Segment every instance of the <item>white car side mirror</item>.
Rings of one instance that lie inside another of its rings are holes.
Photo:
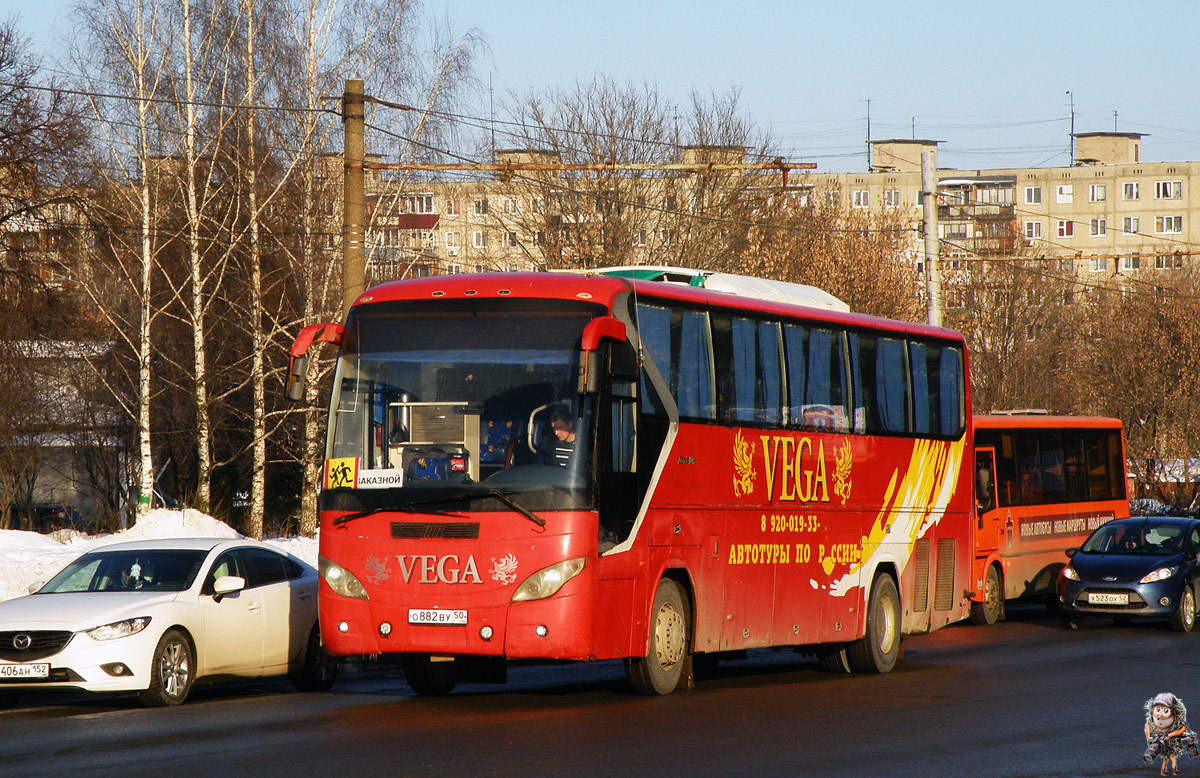
[[[37,592],[44,584],[44,581],[38,581],[29,585],[26,590],[28,594],[32,594]]]
[[[238,576],[220,576],[214,583],[214,593],[217,598],[243,590],[246,585],[246,580]]]

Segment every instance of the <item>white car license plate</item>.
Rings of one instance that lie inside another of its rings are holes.
[[[467,610],[457,609],[452,610],[438,609],[408,609],[408,620],[409,624],[428,625],[466,625],[468,621]]]
[[[0,678],[29,678],[33,679],[48,678],[50,674],[50,665],[47,663],[38,663],[36,664],[0,664]]]
[[[1102,605],[1128,605],[1129,598],[1127,593],[1088,592],[1088,603]]]

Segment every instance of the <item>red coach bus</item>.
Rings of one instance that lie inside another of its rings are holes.
[[[1122,424],[1119,419],[1053,416],[1025,412],[974,416],[974,434],[977,480],[977,524],[974,569],[975,599],[971,607],[971,622],[990,624],[1003,617],[1005,600],[1053,596],[1057,573],[1065,564],[1064,550],[1081,544],[1092,530],[1111,519],[1129,517]]]
[[[968,616],[971,563],[971,488],[969,386],[963,338],[951,331],[761,298],[810,288],[731,276],[638,269],[628,275],[537,273],[451,275],[386,283],[359,296],[343,325],[317,324],[304,329],[293,346],[288,395],[300,397],[307,350],[316,341],[340,345],[330,405],[324,487],[320,494],[320,623],[325,644],[333,655],[398,655],[414,691],[447,694],[459,682],[503,681],[508,660],[622,660],[637,691],[663,694],[692,684],[692,658],[778,645],[816,653],[826,669],[886,673],[898,658],[901,634],[927,631]]]

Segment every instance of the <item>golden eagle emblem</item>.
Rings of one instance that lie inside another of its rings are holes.
[[[843,506],[847,502],[851,489],[851,472],[853,457],[850,441],[845,440],[840,448],[835,451],[835,470],[833,475],[834,491],[841,499]]]
[[[753,466],[754,444],[746,441],[739,430],[736,434],[734,445],[734,487],[735,497],[752,494],[754,488],[755,473]]]

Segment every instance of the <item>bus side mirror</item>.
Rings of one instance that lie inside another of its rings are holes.
[[[582,332],[578,390],[580,394],[598,394],[601,388],[602,368],[603,363],[600,348],[601,341],[606,338],[624,343],[626,336],[626,327],[624,323],[612,317],[603,316],[590,320]]]
[[[290,361],[286,389],[286,399],[297,403],[303,399],[305,390],[306,376],[308,358],[304,356],[291,356]]]
[[[344,330],[342,325],[334,323],[319,323],[305,326],[297,336],[290,350],[288,374],[285,390],[286,399],[297,402],[303,400],[305,389],[308,351],[314,343],[330,343],[340,347]]]

